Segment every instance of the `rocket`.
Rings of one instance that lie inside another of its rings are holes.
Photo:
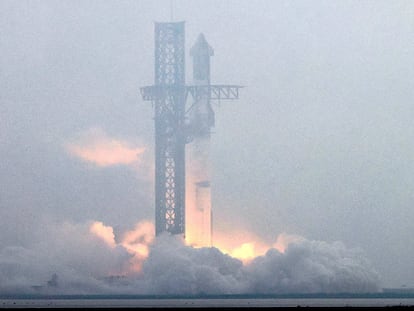
[[[214,54],[213,50],[206,40],[203,34],[200,34],[190,51],[190,55],[193,59],[193,83],[195,87],[199,87],[199,93],[194,100],[188,115],[188,132],[191,139],[187,146],[186,157],[187,164],[186,169],[187,178],[186,179],[186,212],[189,222],[185,225],[189,233],[186,237],[190,243],[196,246],[211,246],[212,242],[212,214],[210,176],[211,165],[210,160],[210,130],[214,125],[214,112],[211,106],[210,99],[210,57]]]

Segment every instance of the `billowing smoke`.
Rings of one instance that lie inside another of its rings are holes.
[[[285,252],[281,253],[275,249],[270,249],[265,256],[257,257],[246,269],[250,277],[249,288],[249,292],[266,293],[284,293],[299,292],[303,293],[334,292],[347,292],[347,293],[376,291],[378,282],[378,276],[372,269],[360,250],[347,249],[342,243],[338,242],[330,244],[320,241],[314,241],[302,240],[301,242],[289,244]]]
[[[37,293],[46,293],[50,291],[60,293],[93,293],[107,290],[105,283],[99,280],[100,276],[111,274],[118,274],[123,271],[131,256],[124,248],[118,246],[111,248],[102,240],[89,232],[89,224],[74,224],[66,222],[59,224],[40,224],[41,231],[34,233],[32,244],[26,247],[7,246],[0,250],[0,293],[6,294]]]
[[[150,293],[185,294],[224,294],[247,293],[268,294],[275,293],[362,292],[378,291],[378,276],[360,250],[348,249],[340,242],[330,244],[325,242],[302,240],[296,243],[289,244],[284,253],[272,248],[263,256],[258,256],[249,264],[243,265],[241,261],[224,254],[218,248],[193,248],[186,246],[180,241],[171,237],[166,236],[157,240],[152,248],[148,259],[144,262],[143,271]]]
[[[141,222],[132,230],[116,238],[111,227],[98,222],[77,225],[66,223],[50,226],[37,236],[35,241],[28,247],[6,247],[0,250],[0,294],[121,294],[175,294],[190,295],[213,294],[261,294],[337,292],[374,292],[380,289],[379,277],[361,250],[347,248],[340,242],[329,243],[296,238],[289,242],[283,252],[275,248],[271,248],[263,255],[255,258],[246,264],[214,247],[192,248],[177,236],[163,235],[154,239],[152,222]]]

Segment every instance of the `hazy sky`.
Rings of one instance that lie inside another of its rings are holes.
[[[186,22],[187,78],[189,83],[191,64],[188,50],[201,31],[215,51],[212,61],[212,83],[240,84],[245,86],[238,101],[215,104],[216,124],[212,138],[212,184],[214,227],[217,231],[240,226],[267,241],[273,241],[279,233],[298,234],[310,239],[332,242],[339,240],[349,246],[362,248],[382,277],[384,286],[414,286],[414,177],[414,1],[246,1],[182,1],[174,0],[173,20]],[[99,220],[121,231],[130,228],[139,220],[154,219],[153,173],[154,125],[151,104],[140,99],[139,87],[153,83],[153,43],[154,21],[170,21],[170,1],[82,1],[27,1],[1,0],[0,6],[0,247],[30,244],[40,224],[65,220],[76,222]],[[116,158],[97,160],[95,151],[103,149],[116,154]]]

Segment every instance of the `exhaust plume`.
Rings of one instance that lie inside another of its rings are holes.
[[[354,293],[379,291],[379,277],[366,258],[362,250],[346,248],[342,242],[329,243],[320,241],[310,241],[304,238],[282,234],[271,249],[245,263],[215,247],[194,248],[185,244],[182,238],[165,234],[154,239],[154,227],[151,222],[145,221],[137,224],[134,229],[117,237],[111,227],[100,222],[93,222],[89,224],[72,224],[67,222],[53,225],[44,223],[45,230],[27,247],[11,246],[0,249],[0,294],[139,294],[186,294],[190,295],[213,294],[260,294],[338,292],[347,292]]]

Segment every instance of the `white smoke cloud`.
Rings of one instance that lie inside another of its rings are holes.
[[[184,245],[184,242],[177,237],[165,235],[160,237],[155,241],[148,258],[144,263],[143,268],[144,281],[148,286],[148,293],[153,294],[226,294],[243,292],[246,287],[243,275],[243,266],[241,261],[224,254],[216,248],[195,248]]]
[[[158,239],[152,249],[149,257],[144,264],[143,271],[150,293],[181,294],[228,294],[245,293],[268,294],[291,293],[374,292],[379,290],[379,276],[373,269],[361,250],[355,249],[348,249],[340,242],[330,243],[301,239],[297,242],[289,244],[284,253],[272,248],[263,256],[256,257],[250,264],[243,265],[241,261],[224,254],[216,248],[192,248],[171,237],[166,236]]]
[[[302,239],[300,242],[289,244],[284,253],[281,253],[275,249],[271,249],[263,256],[256,258],[246,269],[251,278],[249,291],[259,293],[290,293],[294,292],[309,293],[320,293],[343,292],[352,293],[377,291],[379,280],[377,273],[373,270],[368,261],[364,256],[362,251],[357,249],[347,249],[341,242],[329,243],[318,241],[310,241]]]
[[[171,294],[199,295],[204,294],[261,294],[302,293],[375,292],[380,290],[379,277],[366,258],[362,250],[346,248],[341,242],[330,243],[319,241],[311,241],[301,238],[287,245],[283,253],[274,248],[245,265],[239,260],[223,253],[218,248],[195,248],[188,246],[178,236],[162,235],[153,241],[140,238],[143,244],[151,243],[148,256],[143,262],[139,272],[124,273],[133,264],[131,250],[121,244],[112,244],[89,230],[95,223],[83,224],[72,224],[67,223],[51,225],[38,236],[39,240],[27,247],[5,247],[0,250],[0,295],[29,293],[54,294]],[[100,224],[105,231],[111,233],[107,226]],[[143,225],[135,227],[133,233]]]

